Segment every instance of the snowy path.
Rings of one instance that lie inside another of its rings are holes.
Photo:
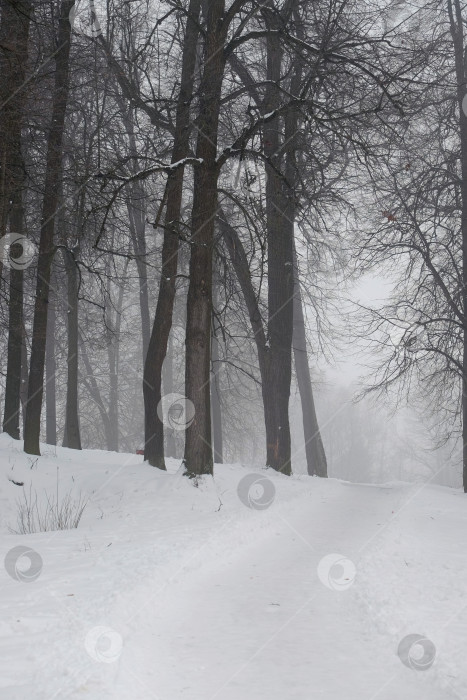
[[[369,536],[379,529],[381,514],[390,513],[397,499],[392,491],[372,489],[372,500],[366,503],[360,487],[343,486],[311,509],[309,502],[302,502],[286,516],[279,516],[268,537],[227,562],[204,569],[195,576],[179,582],[170,599],[155,605],[153,614],[143,622],[120,668],[121,698],[129,697],[131,687],[142,698],[206,700],[285,700],[303,700],[312,698],[357,700],[419,700],[445,700],[455,694],[432,686],[430,674],[411,670],[402,665],[391,642],[375,634],[370,620],[365,621],[355,593],[358,577],[352,587],[339,591],[327,589],[317,577],[317,565],[323,556],[336,551],[357,562]],[[149,651],[141,658],[141,648]]]
[[[40,577],[28,584],[14,579],[4,570],[0,578],[0,700],[12,700],[250,700],[455,700],[467,697],[467,551],[464,544],[467,527],[467,502],[463,493],[438,487],[395,484],[378,487],[261,472],[276,487],[274,503],[261,512],[245,506],[236,489],[250,471],[235,465],[217,467],[215,477],[196,488],[178,473],[164,474],[142,464],[139,457],[91,452],[80,454],[60,449],[33,467],[15,444],[0,438],[0,521],[2,558],[19,544],[33,548],[44,560]],[[5,533],[14,519],[18,489],[9,478],[42,489],[53,489],[59,467],[60,482],[92,496],[79,530],[18,536]],[[424,672],[404,667],[396,653],[400,640],[419,632],[436,645],[436,661]],[[318,575],[318,564],[334,552],[348,559],[356,569],[347,569],[341,590],[336,590],[333,581],[343,575],[340,566]]]

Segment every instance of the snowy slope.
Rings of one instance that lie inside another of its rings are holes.
[[[217,466],[215,476],[196,485],[182,477],[174,461],[167,475],[143,464],[141,456],[92,451],[77,452],[44,446],[44,456],[37,461],[22,454],[21,445],[0,435],[0,502],[1,558],[7,561],[0,574],[0,696],[1,700],[106,699],[275,700],[374,700],[442,700],[467,696],[467,553],[466,549],[467,499],[462,493],[439,487],[398,484],[368,486],[302,476],[289,478],[261,469],[256,486],[250,470],[237,465]],[[90,500],[77,530],[16,536],[7,530],[16,522],[16,500],[32,486],[41,498],[58,487],[61,493],[85,494]],[[31,548],[34,568],[28,572],[29,558],[15,554],[17,546]],[[422,646],[409,646],[416,634],[426,638]]]

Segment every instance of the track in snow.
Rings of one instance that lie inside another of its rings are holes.
[[[279,515],[267,538],[232,557],[230,562],[209,566],[188,579],[181,579],[161,602],[151,606],[152,614],[144,616],[121,665],[117,685],[121,684],[121,694],[114,697],[124,699],[131,688],[143,699],[154,697],[169,700],[186,697],[192,700],[341,700],[419,700],[445,700],[456,697],[453,692],[432,686],[432,669],[425,672],[411,670],[401,664],[392,641],[377,634],[358,597],[358,561],[367,547],[377,546],[377,537],[368,545],[369,536],[380,530],[382,513],[389,515],[399,502],[398,491],[372,488],[370,497],[365,488],[342,485],[316,506],[303,501],[291,508],[287,516]],[[333,552],[341,553],[356,563],[357,575],[354,584],[345,590],[329,590],[318,578],[317,567],[321,557]]]

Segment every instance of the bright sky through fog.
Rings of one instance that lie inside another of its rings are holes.
[[[368,371],[365,366],[371,358],[371,354],[369,350],[358,346],[353,343],[347,347],[343,344],[335,353],[335,364],[327,364],[322,368],[325,372],[328,381],[346,385],[351,384]],[[374,274],[367,274],[350,290],[349,303],[345,307],[356,310],[352,303],[359,303],[363,306],[377,307],[383,304],[391,292],[391,281],[385,276]]]

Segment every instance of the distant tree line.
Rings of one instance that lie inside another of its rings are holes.
[[[413,377],[436,397],[436,409],[446,417],[450,432],[463,425],[464,481],[467,485],[467,347],[466,325],[467,225],[467,81],[464,50],[464,7],[459,0],[404,5],[393,0],[373,4],[352,0],[232,0],[169,0],[165,2],[110,0],[105,5],[89,0],[0,0],[0,243],[0,307],[4,386],[3,430],[18,440],[22,434],[26,453],[38,455],[40,439],[81,450],[83,443],[133,451],[144,443],[144,459],[163,470],[166,456],[182,458],[188,476],[213,473],[213,464],[241,452],[234,443],[262,430],[265,465],[288,475],[293,470],[288,401],[294,380],[300,392],[308,474],[327,477],[327,464],[313,394],[313,365],[325,346],[332,343],[332,308],[340,305],[339,281],[388,266],[394,283],[394,296],[385,306],[351,314],[348,343],[363,336],[380,350],[374,387],[384,391],[394,382],[408,390]],[[164,416],[164,397],[178,395],[185,422],[178,431]],[[257,426],[260,403],[263,427]]]

